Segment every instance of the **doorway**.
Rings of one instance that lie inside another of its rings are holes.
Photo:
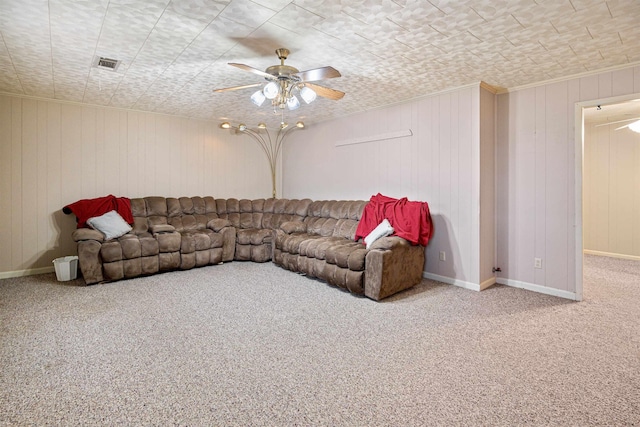
[[[585,197],[585,185],[594,180],[592,176],[588,176],[585,183],[585,129],[592,131],[595,126],[607,128],[611,132],[611,127],[620,128],[619,131],[630,132],[634,139],[636,134],[623,127],[633,122],[633,118],[640,117],[640,94],[632,94],[618,97],[608,98],[576,103],[575,149],[576,157],[576,204],[575,208],[576,214],[576,299],[579,301],[583,299],[583,273],[585,246],[585,228],[592,225],[584,223]],[[594,236],[588,234],[587,239],[590,246],[594,246]],[[595,193],[591,190],[587,196],[587,202],[592,202],[589,198]],[[609,251],[597,251],[604,255],[614,253]],[[593,217],[593,212],[589,210],[588,221]],[[615,226],[624,227],[623,223]],[[587,209],[594,208],[590,204]]]

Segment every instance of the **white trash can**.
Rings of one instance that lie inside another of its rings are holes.
[[[66,281],[73,280],[77,278],[77,274],[78,256],[68,256],[64,257],[53,259],[53,263],[55,268],[56,276],[58,281]]]

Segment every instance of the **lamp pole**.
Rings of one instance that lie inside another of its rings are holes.
[[[304,122],[297,122],[295,126],[291,127],[282,124],[273,139],[269,131],[263,123],[259,124],[257,129],[252,129],[243,124],[233,126],[227,122],[221,123],[221,128],[226,129],[235,128],[236,132],[240,132],[248,135],[257,142],[265,154],[268,160],[271,174],[272,190],[272,197],[276,199],[276,175],[277,159],[280,154],[283,142],[286,136],[294,130],[304,128]]]

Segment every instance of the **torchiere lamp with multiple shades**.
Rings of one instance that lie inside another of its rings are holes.
[[[256,129],[250,128],[244,124],[233,125],[227,121],[220,124],[221,129],[233,129],[237,132],[248,135],[257,142],[267,157],[270,167],[272,186],[272,197],[276,199],[276,172],[277,160],[281,150],[283,142],[287,135],[294,130],[306,127],[302,121],[298,121],[295,125],[290,127],[286,123],[282,122],[277,130],[273,138],[265,123],[259,123]]]

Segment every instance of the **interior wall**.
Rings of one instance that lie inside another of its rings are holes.
[[[480,137],[479,126],[480,90],[479,85],[456,90],[312,126],[291,136],[284,144],[283,157],[283,198],[352,199],[366,200],[378,193],[397,198],[407,197],[411,200],[424,201],[429,204],[435,231],[426,251],[425,274],[436,278],[449,279],[459,285],[474,288],[479,286],[479,257]],[[412,135],[390,139],[372,140],[387,134],[411,130]],[[439,251],[445,252],[445,261],[439,261]]]
[[[575,212],[576,196],[575,185],[576,159],[580,159],[581,153],[576,153],[575,130],[575,103],[640,92],[640,66],[512,91],[498,96],[497,161],[497,259],[501,271],[498,282],[571,298],[576,297],[576,247]],[[534,268],[534,258],[541,258],[542,268]]]
[[[481,86],[480,93],[480,116],[479,120],[480,132],[480,161],[479,165],[480,181],[480,195],[479,256],[480,285],[481,290],[496,283],[494,268],[496,264],[496,174],[495,166],[496,152],[496,94]]]
[[[621,123],[597,127],[595,123],[585,124],[584,145],[584,177],[583,184],[584,192],[583,211],[584,251],[605,255],[640,259],[640,135],[628,129],[614,130],[625,123]]]
[[[170,197],[209,195],[220,198],[254,198],[271,197],[270,173],[266,159],[257,145],[249,139],[220,129],[216,123],[156,114],[0,95],[0,243],[0,274],[5,276],[50,269],[56,257],[76,254],[76,248],[71,236],[75,223],[75,216],[61,213],[61,207],[80,199],[99,197],[111,194],[130,198],[155,195]]]

